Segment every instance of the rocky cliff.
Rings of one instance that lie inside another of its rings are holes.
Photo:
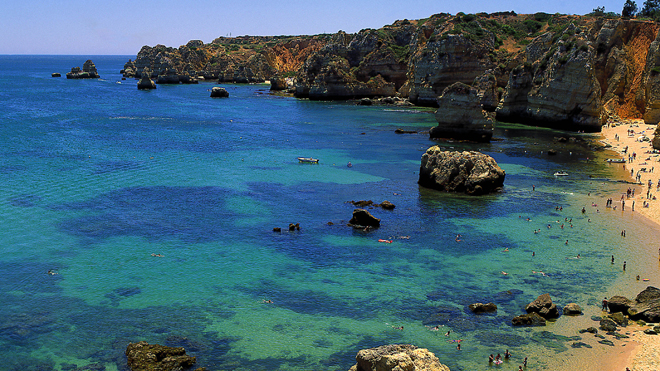
[[[136,59],[128,62],[123,70],[124,76],[139,77],[145,67],[149,67],[158,83],[191,83],[200,78],[222,82],[261,82],[272,79],[274,89],[287,90],[299,98],[322,99],[342,99],[384,96],[399,96],[419,105],[437,106],[439,97],[445,88],[458,82],[474,86],[485,110],[496,111],[499,120],[527,122],[572,130],[598,131],[607,117],[642,118],[654,125],[660,118],[660,42],[657,23],[627,19],[538,13],[528,15],[503,12],[488,14],[437,14],[422,20],[402,20],[378,29],[365,29],[355,34],[340,32],[331,35],[263,37],[221,37],[208,44],[194,40],[176,49],[160,45],[142,48]]]

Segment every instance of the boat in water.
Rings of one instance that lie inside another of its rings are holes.
[[[568,173],[564,171],[559,171],[554,173],[554,176],[568,176]]]
[[[302,163],[319,163],[319,159],[308,157],[297,157],[298,161]]]
[[[626,163],[626,160],[624,159],[606,159],[605,161],[609,163]]]

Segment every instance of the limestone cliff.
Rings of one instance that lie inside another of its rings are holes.
[[[439,125],[430,129],[430,138],[450,138],[471,140],[481,142],[489,142],[493,133],[493,123],[482,108],[481,99],[477,93],[477,89],[463,83],[457,82],[446,88],[438,99],[438,109],[436,115],[436,119]]]

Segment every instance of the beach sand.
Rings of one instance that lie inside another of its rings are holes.
[[[619,158],[626,160],[626,164],[613,164],[613,166],[621,166],[625,180],[640,183],[630,187],[636,189],[635,196],[628,198],[624,197],[625,205],[624,213],[637,213],[643,215],[660,228],[660,199],[653,199],[654,196],[660,197],[660,190],[657,186],[660,179],[660,155],[653,153],[652,141],[655,125],[645,125],[643,120],[627,120],[623,121],[611,121],[602,129],[602,142],[612,146],[611,150],[619,154]],[[632,371],[645,371],[660,370],[660,336],[643,334],[644,327],[634,325],[624,329],[623,333],[631,336],[616,346],[602,358],[601,366],[602,370],[623,371],[628,367]],[[612,195],[613,206],[623,207],[621,195]],[[654,257],[654,250],[648,253]],[[650,141],[643,140],[646,136]],[[652,187],[647,187],[650,181]],[[647,198],[647,189],[649,193]]]

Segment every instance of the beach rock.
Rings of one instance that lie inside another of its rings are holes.
[[[600,329],[607,332],[611,332],[616,331],[617,327],[616,322],[609,318],[602,318],[600,322]]]
[[[148,67],[144,67],[143,73],[140,79],[137,84],[137,89],[140,90],[147,90],[156,89],[156,85],[153,80],[151,80],[150,76],[150,72]]]
[[[609,315],[608,317],[613,320],[616,324],[620,326],[625,327],[628,325],[628,318],[624,316],[622,312],[617,312]]]
[[[61,74],[59,73],[53,73],[52,72],[51,77],[61,77]]]
[[[608,301],[608,306],[611,312],[618,312],[627,313],[628,309],[634,304],[634,302],[622,296],[612,296]]]
[[[631,319],[654,323],[660,322],[660,289],[650,286],[637,295],[633,305],[629,307],[627,312]]]
[[[79,67],[73,67],[70,72],[66,74],[67,79],[74,79],[95,78],[99,78],[95,64],[91,60],[87,60],[83,65],[82,71]]]
[[[644,332],[645,334],[652,335],[657,335],[657,332],[653,329],[645,329]]]
[[[366,210],[362,209],[356,209],[353,211],[353,215],[349,223],[349,224],[357,228],[371,227],[376,228],[380,227],[380,219],[375,217]]]
[[[541,295],[536,299],[532,302],[527,305],[525,309],[528,313],[537,313],[546,319],[555,318],[559,317],[559,312],[556,305],[552,301],[550,295],[546,293]]]
[[[503,185],[505,173],[490,156],[477,152],[444,151],[437,146],[433,146],[422,156],[418,183],[422,186],[442,191],[453,192],[462,192],[472,195],[479,195],[491,193],[499,190]]]
[[[563,309],[563,313],[566,315],[580,315],[583,313],[581,308],[578,304],[574,303],[568,303]]]
[[[599,343],[610,346],[614,346],[615,344],[614,345],[613,341],[607,339],[603,339],[605,340],[601,340],[597,342]]]
[[[512,324],[515,326],[546,326],[546,319],[542,317],[537,313],[533,312],[533,313],[526,314],[517,316],[512,319]]]
[[[225,88],[219,87],[213,87],[211,91],[211,95],[209,95],[213,98],[224,98],[229,97],[229,93],[228,92]]]
[[[133,371],[176,371],[188,368],[196,363],[196,357],[188,356],[184,348],[180,347],[169,347],[156,344],[149,344],[144,341],[136,343],[130,343],[127,347],[125,352],[129,368]]]
[[[448,138],[481,142],[489,142],[492,137],[493,131],[493,123],[482,108],[476,89],[461,82],[457,82],[446,88],[438,99],[438,109],[435,116],[438,125],[430,129],[430,138]]]
[[[590,327],[585,330],[588,330],[586,331],[590,333],[597,334],[598,332],[598,330],[594,327]]]
[[[426,349],[407,344],[392,344],[369,349],[360,350],[357,354],[356,359],[356,364],[351,367],[348,371],[450,371],[448,367],[441,364],[436,356]]]
[[[572,348],[584,348],[582,347],[588,348],[592,348],[592,346],[587,344],[583,342],[573,342],[571,345]]]
[[[475,314],[496,312],[497,311],[497,307],[498,306],[491,302],[486,304],[480,303],[469,304],[469,309]]]

